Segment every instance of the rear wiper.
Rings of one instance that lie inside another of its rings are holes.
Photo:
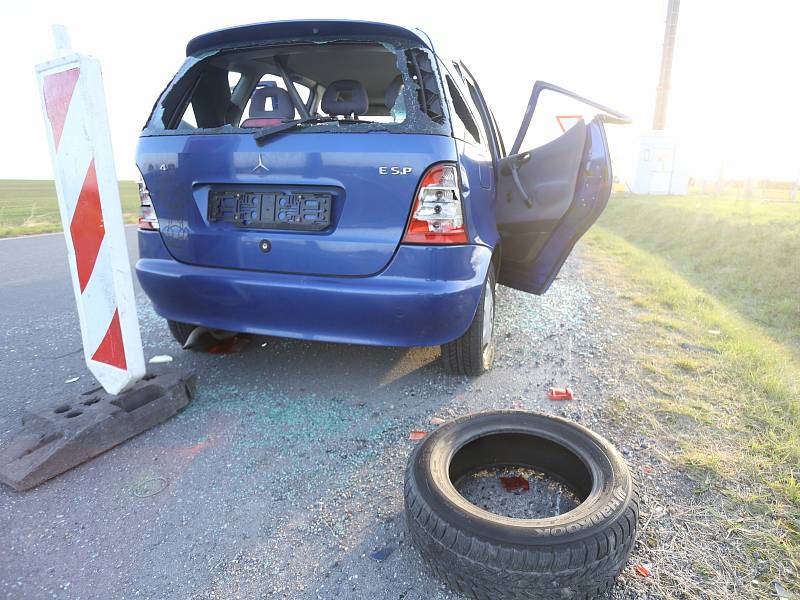
[[[373,123],[371,121],[352,119],[342,119],[332,116],[326,117],[313,117],[306,119],[295,120],[268,127],[262,128],[253,133],[256,142],[261,142],[267,138],[302,126],[324,123],[329,123],[333,122],[346,124],[369,123]]]

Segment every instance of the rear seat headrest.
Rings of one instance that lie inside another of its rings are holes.
[[[258,87],[252,95],[248,114],[250,118],[293,119],[295,115],[295,108],[287,91],[276,86]],[[266,109],[266,102],[269,97],[272,102],[272,109]]]
[[[369,103],[365,87],[361,82],[354,80],[338,80],[333,82],[326,88],[321,101],[321,109],[329,115],[343,116],[350,115],[363,115],[368,111]]]

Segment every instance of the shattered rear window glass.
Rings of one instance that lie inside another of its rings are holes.
[[[451,130],[443,108],[441,83],[432,65],[435,60],[430,52],[409,41],[367,38],[282,40],[267,44],[237,48],[222,48],[189,58],[159,99],[142,134],[159,135],[203,133],[253,133],[255,129],[300,120],[313,119],[296,131],[378,131],[449,134]]]

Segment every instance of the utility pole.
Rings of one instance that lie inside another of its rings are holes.
[[[653,130],[664,130],[666,125],[666,118],[674,49],[675,45],[680,0],[668,0],[660,74],[657,91],[653,125]]]
[[[667,109],[676,36],[680,0],[668,0],[658,87],[656,91],[656,99],[652,130],[642,133],[638,153],[636,172],[631,190],[636,194],[651,195],[687,195],[689,178],[684,168],[679,165],[679,152],[676,134],[666,128]]]

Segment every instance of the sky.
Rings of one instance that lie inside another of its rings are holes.
[[[141,0],[134,2],[29,1],[3,0],[0,4],[0,45],[4,93],[0,95],[0,112],[4,117],[0,164],[0,178],[51,179],[52,174],[34,66],[53,57],[52,23],[66,25],[75,51],[92,55],[101,60],[118,178],[136,179],[134,157],[137,138],[156,98],[183,61],[186,42],[194,36],[214,29],[260,21],[306,18],[333,18],[374,20],[421,28],[449,55],[462,59],[474,74],[495,113],[508,146],[515,136],[534,80],[540,79],[557,84],[633,116],[634,125],[607,127],[616,174],[624,181],[632,176],[640,136],[651,127],[666,12],[666,0],[562,0],[558,2],[493,3],[416,1],[374,2],[231,3],[221,10],[218,1],[198,0],[190,3]],[[667,125],[678,144],[679,160],[693,177],[714,180],[718,177],[793,180],[800,175],[800,127],[796,118],[800,88],[800,52],[797,29],[800,18],[800,1],[735,2],[720,0],[684,0],[681,5]]]

